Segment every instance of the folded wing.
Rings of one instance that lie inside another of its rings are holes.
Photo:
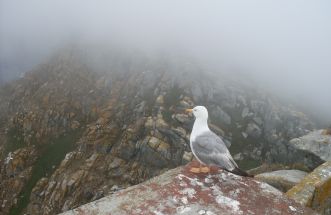
[[[214,165],[220,167],[229,171],[231,171],[239,167],[237,166],[225,144],[220,137],[219,137],[214,133],[210,131],[206,132],[201,135],[197,136],[195,140],[193,141],[192,142],[192,147],[194,151],[196,156],[204,163],[208,165]]]

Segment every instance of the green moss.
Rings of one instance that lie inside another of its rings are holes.
[[[18,202],[10,211],[9,215],[17,215],[21,214],[24,209],[28,205],[30,197],[31,192],[37,183],[42,177],[46,177],[51,175],[56,168],[64,158],[66,154],[74,149],[75,143],[78,139],[82,131],[77,131],[70,134],[60,137],[56,139],[51,143],[44,146],[40,151],[40,155],[33,167],[32,175],[23,189],[19,195]]]
[[[14,128],[10,128],[7,134],[8,141],[5,147],[5,154],[7,154],[10,152],[16,151],[17,149],[25,147],[26,145],[24,142],[24,138],[22,134],[23,133],[18,130],[20,129]]]

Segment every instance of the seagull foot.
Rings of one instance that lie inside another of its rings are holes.
[[[193,173],[200,173],[200,171],[201,173],[200,168],[198,168],[192,167],[189,171]]]
[[[205,173],[209,173],[210,172],[210,168],[208,167],[202,167],[200,170],[200,172]]]

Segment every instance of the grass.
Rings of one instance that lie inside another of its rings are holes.
[[[8,138],[8,142],[5,147],[5,154],[9,154],[7,153],[15,151],[18,149],[22,148],[27,145],[24,142],[24,138],[22,134],[19,130],[20,129],[15,128],[11,128],[8,132],[7,136]]]
[[[77,131],[64,136],[62,136],[56,139],[51,143],[44,146],[40,151],[40,155],[35,164],[32,171],[32,175],[23,189],[19,195],[18,202],[15,206],[10,209],[9,215],[20,215],[27,206],[28,205],[32,189],[33,189],[39,180],[43,177],[50,176],[56,168],[64,158],[66,154],[74,149],[74,144],[78,139],[82,131]]]

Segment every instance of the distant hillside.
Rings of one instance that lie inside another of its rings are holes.
[[[198,104],[207,106],[210,113],[211,128],[223,137],[240,166],[246,169],[254,167],[264,161],[275,162],[286,161],[286,158],[278,156],[279,152],[290,139],[305,134],[314,127],[313,123],[302,113],[280,103],[277,99],[257,89],[249,82],[235,81],[228,77],[215,77],[205,72],[194,60],[183,57],[170,57],[165,54],[151,57],[138,52],[118,51],[96,55],[87,54],[86,50],[69,48],[58,53],[46,62],[24,76],[3,86],[0,91],[0,138],[1,142],[0,151],[1,158],[0,175],[0,195],[1,213],[20,214],[53,214],[70,209],[99,198],[118,189],[142,182],[169,169],[189,162],[192,158],[188,142],[193,119],[182,112],[184,109]]]

